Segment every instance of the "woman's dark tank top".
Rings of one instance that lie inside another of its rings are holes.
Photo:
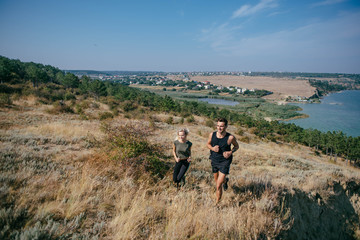
[[[221,138],[217,138],[216,133],[218,132],[213,132],[211,142],[211,146],[213,147],[217,145],[219,146],[219,152],[215,152],[211,150],[210,151],[210,157],[209,157],[212,161],[219,162],[227,161],[232,160],[232,155],[228,158],[227,159],[223,156],[223,152],[227,151],[231,151],[231,145],[228,144],[228,140],[230,135],[232,135],[230,133],[226,133],[225,137]]]

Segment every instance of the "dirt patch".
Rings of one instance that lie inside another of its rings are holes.
[[[315,88],[310,85],[308,81],[302,80],[293,79],[285,78],[261,77],[243,76],[233,76],[220,75],[216,76],[195,76],[191,77],[191,80],[203,82],[204,81],[208,81],[213,84],[225,86],[233,86],[251,89],[251,88],[262,89],[268,90],[273,92],[273,94],[266,97],[268,99],[274,99],[278,100],[286,98],[288,96],[296,96],[309,97],[314,94]]]

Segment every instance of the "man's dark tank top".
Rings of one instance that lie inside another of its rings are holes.
[[[227,151],[231,151],[231,145],[228,144],[228,140],[230,135],[232,135],[230,133],[226,133],[225,137],[221,138],[217,138],[216,133],[218,132],[213,132],[211,142],[211,146],[213,147],[217,145],[219,146],[219,152],[215,152],[211,150],[210,151],[210,159],[215,162],[220,162],[232,160],[232,155],[228,158],[227,159],[223,156],[223,152]]]

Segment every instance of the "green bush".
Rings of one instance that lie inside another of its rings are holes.
[[[121,106],[124,111],[125,112],[129,112],[134,110],[138,107],[131,102],[129,101],[125,101],[127,102],[124,102]]]
[[[237,128],[236,134],[237,134],[241,136],[244,134],[244,130],[241,128]]]
[[[80,104],[76,104],[75,107],[75,112],[79,114],[84,114],[84,110]]]
[[[151,144],[147,139],[150,133],[150,129],[142,125],[137,125],[129,124],[117,126],[114,124],[103,124],[102,127],[107,136],[107,151],[110,154],[110,158],[124,166],[127,169],[132,169],[133,175],[141,176],[144,171],[149,173],[154,176],[163,177],[169,168],[160,158],[162,155],[162,150],[159,146]]]
[[[165,122],[168,124],[173,124],[173,117],[171,116],[167,118]]]
[[[247,136],[244,136],[240,137],[239,141],[246,143],[249,143],[250,142],[250,138]]]
[[[52,114],[69,113],[74,113],[74,111],[70,106],[66,105],[67,104],[61,101],[58,101],[53,104],[53,108],[48,110],[47,112]]]
[[[19,93],[17,94],[21,93],[21,89],[22,88],[18,87],[19,88],[10,86],[4,84],[0,84],[0,93],[8,93],[6,94]]]
[[[193,115],[190,116],[186,118],[186,119],[188,123],[194,123],[195,121],[195,119]]]
[[[112,113],[110,112],[103,112],[99,114],[99,119],[101,120],[110,119],[108,118],[113,118],[114,117]]]
[[[211,128],[215,128],[213,127],[215,126],[213,121],[209,119],[207,119],[205,123],[206,126]]]
[[[12,103],[12,101],[10,97],[10,94],[2,93],[0,93],[0,106],[11,105]]]
[[[10,235],[12,235],[16,230],[20,229],[23,224],[25,223],[27,218],[28,218],[28,214],[26,210],[24,209],[17,209],[10,208],[6,209],[0,209],[0,239],[9,239]]]
[[[64,100],[66,101],[71,100],[76,100],[76,99],[75,95],[70,92],[66,92],[64,96]]]

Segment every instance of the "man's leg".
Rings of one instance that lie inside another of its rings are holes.
[[[214,177],[216,184],[216,203],[220,203],[219,202],[222,196],[222,185],[225,179],[226,175],[222,173],[220,171],[216,173],[214,173]]]

